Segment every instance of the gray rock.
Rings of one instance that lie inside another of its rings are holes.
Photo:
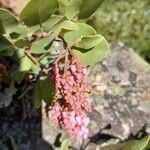
[[[146,112],[139,109],[141,102],[145,103],[146,99],[144,97],[145,91],[149,91],[150,83],[150,66],[136,54],[133,50],[128,48],[121,43],[115,43],[111,45],[111,52],[107,58],[100,62],[89,68],[89,73],[88,80],[90,84],[96,86],[93,93],[90,97],[93,107],[93,112],[88,114],[91,121],[89,126],[90,132],[89,139],[85,141],[80,140],[76,140],[71,143],[70,147],[73,147],[77,149],[86,148],[86,150],[94,150],[98,149],[102,146],[126,140],[132,136],[138,136],[138,132],[142,136],[146,131],[148,134],[150,123],[150,111]],[[43,103],[42,116],[43,114],[42,123],[42,129],[43,139],[51,144],[54,143],[57,135],[61,133],[60,142],[66,137],[66,133],[61,129],[57,127],[52,127],[50,118],[47,118],[45,112]],[[146,110],[148,109],[146,104]],[[143,109],[144,105],[141,106]],[[142,134],[139,132],[144,132]]]

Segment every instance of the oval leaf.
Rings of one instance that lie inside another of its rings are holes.
[[[19,84],[21,83],[26,73],[26,71],[24,72],[20,72],[19,69],[15,72],[14,77],[15,81]]]
[[[78,18],[81,19],[87,18],[91,16],[99,7],[103,2],[105,0],[83,0],[83,1],[80,12],[79,13]]]
[[[150,136],[147,136],[142,139],[140,140],[131,140],[124,143],[116,144],[107,146],[102,148],[102,150],[148,150],[149,148],[150,140]]]
[[[19,48],[24,48],[29,47],[30,44],[29,41],[28,41],[25,39],[20,39],[16,41],[15,40],[14,45]]]
[[[64,34],[71,31],[75,31],[79,29],[77,24],[72,21],[66,20],[62,22],[58,28],[58,30],[59,34],[63,36]]]
[[[134,150],[144,150],[148,145],[150,141],[150,136],[146,136],[146,137],[138,141],[137,141],[132,145],[131,149]]]
[[[20,59],[20,64],[19,71],[23,72],[26,71],[30,70],[32,65],[32,61],[26,56],[24,56],[24,57]]]
[[[103,39],[104,41],[104,37],[100,35],[95,35],[91,36],[88,36],[82,37],[79,43],[78,42],[76,46],[75,44],[76,47],[84,49],[89,49],[94,47],[99,44]]]
[[[69,145],[69,141],[70,140],[66,139],[61,143],[61,148],[59,149],[64,150],[68,150]]]
[[[14,51],[10,49],[6,49],[5,51],[0,51],[0,57],[7,56],[12,56],[14,53]]]
[[[41,82],[39,79],[36,83],[36,84],[33,91],[33,105],[35,108],[39,108],[41,105],[42,100],[41,89]]]
[[[79,29],[78,25],[72,21],[68,20],[65,20],[63,19],[61,20],[56,24],[52,30],[56,36],[61,35],[62,37],[65,33],[77,30]]]
[[[45,102],[46,104],[50,105],[54,99],[54,89],[53,80],[52,80],[49,78],[44,78],[46,79],[42,80],[41,85],[41,90],[42,98]]]
[[[50,32],[55,25],[57,25],[57,23],[61,21],[63,18],[62,16],[52,15],[54,16],[52,16],[46,21],[42,24],[43,30],[46,32]]]
[[[28,35],[29,30],[26,26],[18,25],[18,27],[17,25],[11,33],[9,33],[9,34],[11,38],[12,39],[16,40],[27,37]]]
[[[13,46],[10,41],[6,39],[3,35],[0,34],[0,51],[2,51],[8,49],[12,49]]]
[[[77,26],[78,24],[78,30],[73,31],[69,32],[64,35],[64,40],[65,38],[66,42],[74,43],[75,42],[79,39],[83,37],[92,35],[96,35],[96,31],[90,26],[86,24],[82,23],[78,23]]]
[[[53,36],[49,37],[48,37],[40,39],[32,43],[30,49],[31,52],[36,54],[40,54],[48,52],[46,49],[46,47],[47,47],[49,43],[51,43],[54,38],[51,37]]]
[[[82,0],[59,0],[59,5],[60,9],[59,7],[61,13],[65,16],[66,16],[66,18],[71,20],[72,19],[79,13],[82,2]]]
[[[46,78],[42,80],[39,79],[36,84],[34,88],[33,95],[33,104],[35,108],[39,108],[41,105],[41,101],[43,100],[49,105],[51,104],[54,98],[54,91],[53,82],[50,78]]]
[[[5,33],[9,33],[15,30],[13,29],[16,28],[17,24],[18,26],[18,21],[16,17],[11,13],[8,11],[4,9],[0,9],[0,33],[4,34]]]
[[[2,35],[0,33],[0,56],[9,56],[13,55],[14,51],[14,49],[12,43],[8,40]]]
[[[108,53],[109,51],[109,47],[107,42],[104,38],[98,45],[93,48],[89,50],[81,49],[76,48],[73,50],[78,57],[82,65],[89,66],[87,65],[92,65],[98,62],[104,58]]]
[[[56,0],[31,0],[22,11],[20,15],[21,18],[27,26],[34,26],[40,24],[41,24],[49,18],[50,16],[51,15],[57,10],[59,5],[58,6],[58,1]]]

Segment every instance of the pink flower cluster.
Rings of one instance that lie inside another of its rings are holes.
[[[91,91],[91,87],[87,84],[85,80],[87,73],[87,72],[86,68],[82,67],[79,61],[73,57],[68,61],[68,65],[66,67],[64,64],[63,69],[58,68],[60,67],[56,63],[53,67],[53,72],[55,87],[55,95],[58,99],[53,105],[50,112],[51,114],[53,123],[57,125],[57,124],[61,124],[65,125],[66,128],[70,137],[71,138],[76,137],[80,137],[86,139],[88,135],[88,131],[89,132],[87,127],[89,123],[89,119],[86,114],[85,111],[91,112],[91,104],[89,100],[86,95],[87,94]]]

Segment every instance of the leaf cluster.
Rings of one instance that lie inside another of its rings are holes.
[[[103,0],[38,0],[30,0],[29,2],[21,12],[19,17],[14,15],[10,12],[4,9],[0,9],[0,58],[8,56],[15,57],[17,56],[19,65],[14,75],[14,79],[19,85],[24,78],[26,74],[32,74],[37,76],[34,90],[33,95],[33,103],[36,108],[40,107],[41,101],[42,99],[50,105],[53,99],[54,99],[53,82],[49,76],[48,72],[51,64],[55,59],[52,52],[54,40],[62,39],[63,44],[67,44],[68,47],[76,54],[80,61],[82,65],[87,66],[92,65],[96,63],[102,59],[107,55],[109,51],[109,47],[107,42],[104,37],[96,33],[96,31],[90,26],[85,23],[88,18],[93,15],[98,8],[103,2]],[[42,70],[46,74],[41,76]]]

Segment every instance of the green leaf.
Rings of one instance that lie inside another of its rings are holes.
[[[78,30],[79,29],[78,24],[75,23],[75,22],[68,20],[60,20],[62,21],[58,22],[52,30],[58,37],[58,35],[62,35],[62,36],[66,33],[72,31]]]
[[[82,37],[79,43],[78,42],[76,46],[75,44],[76,47],[84,49],[89,49],[94,47],[99,44],[103,39],[104,41],[104,37],[100,35],[95,35],[91,36],[88,36]]]
[[[90,26],[83,23],[78,23],[79,29],[74,31],[69,32],[65,34],[64,35],[64,39],[69,43],[75,44],[76,48],[75,46],[74,51],[80,60],[82,64],[86,66],[91,65],[96,63],[105,57],[108,53],[109,49],[107,41],[101,36],[100,35],[96,35],[96,31],[91,27]],[[89,50],[86,50],[87,49]]]
[[[104,58],[108,53],[109,51],[109,47],[107,41],[103,38],[98,45],[93,48],[89,50],[74,48],[74,50],[73,50],[78,57],[82,65],[89,66],[87,65],[92,65],[98,62]]]
[[[47,78],[43,80],[42,83],[42,90],[41,88],[42,92],[41,90],[42,94],[42,97],[46,104],[47,103],[49,106],[51,104],[54,98],[54,91],[53,80],[49,79],[51,78]]]
[[[19,35],[26,35],[27,31],[27,28],[26,27],[19,24],[19,22],[15,16],[10,12],[4,9],[0,9],[0,33],[2,34],[6,34],[4,33],[10,34],[15,33]]]
[[[13,79],[19,84],[21,83],[24,78],[24,76],[30,71],[28,70],[32,70],[33,73],[33,62],[26,57],[28,56],[25,56],[24,49],[16,49],[16,54],[20,64],[17,69],[14,75],[14,78]]]
[[[36,25],[40,24],[39,25],[46,21],[58,8],[59,7],[58,2],[57,0],[30,0],[30,1],[22,11],[20,15],[21,18],[27,26],[32,26]]]
[[[57,25],[57,23],[61,21],[62,19],[63,21],[63,16],[54,15],[52,16],[46,21],[42,24],[43,30],[47,32],[50,32],[55,25]]]
[[[0,33],[0,56],[9,56],[13,55],[14,51],[14,49],[12,43],[8,40],[2,35]]]
[[[33,105],[35,108],[39,108],[41,105],[42,100],[41,89],[41,82],[39,79],[36,83],[36,84],[33,91]]]
[[[14,51],[7,49],[4,51],[0,51],[0,57],[7,56],[12,56],[14,53]]]
[[[20,69],[18,69],[15,74],[14,77],[14,78],[19,85],[22,81],[24,77],[24,76],[27,72],[26,71],[22,72],[18,70]]]
[[[150,143],[150,135],[147,136],[140,140],[131,140],[124,143],[111,145],[107,146],[101,149],[104,150],[147,150],[148,147]]]
[[[16,49],[16,54],[18,59],[21,59],[25,56],[24,49]]]
[[[146,137],[138,141],[137,141],[132,145],[131,150],[144,150],[146,148],[150,141],[150,136],[146,136]]]
[[[47,78],[46,78],[42,80],[39,79],[36,84],[34,88],[33,95],[33,104],[35,108],[39,108],[41,105],[41,101],[43,100],[48,104],[50,105],[52,102],[54,98],[54,92],[53,81],[51,79]]]
[[[58,25],[60,21],[61,23],[64,19],[64,16],[56,15],[52,15],[49,19],[42,23],[42,30],[45,32],[51,32],[53,27],[56,26],[57,26],[57,23]],[[33,35],[31,34],[38,32],[36,31],[41,31],[40,26],[38,25],[34,26],[33,26],[29,28],[30,35]]]
[[[31,52],[33,53],[40,54],[48,52],[49,48],[50,48],[50,44],[58,35],[62,35],[62,36],[66,33],[74,30],[78,30],[78,25],[72,21],[68,20],[64,20],[62,17],[53,27],[51,30],[52,32],[53,33],[48,36],[50,37],[43,38],[32,43],[31,46]]]
[[[18,24],[18,21],[14,15],[8,11],[4,9],[0,8],[0,33],[4,34],[5,33],[9,33],[13,31],[14,31],[14,30]]]
[[[68,150],[69,145],[69,141],[70,140],[66,139],[61,143],[61,148],[59,149],[64,150]]]
[[[32,61],[26,56],[24,56],[24,57],[20,59],[20,62],[19,71],[24,72],[25,71],[29,71],[30,70],[32,65]]]
[[[78,17],[80,19],[82,19],[90,17],[99,7],[103,2],[105,0],[81,0],[83,1]]]
[[[82,0],[59,0],[60,11],[65,17],[66,15],[66,18],[71,20],[72,19],[79,13],[82,2]]]
[[[16,47],[21,48],[25,48],[29,47],[30,43],[25,39],[20,39],[16,41],[15,40],[14,44]]]
[[[15,29],[14,27],[14,30],[9,34],[11,38],[16,40],[19,39],[24,38],[28,36],[27,33],[28,35],[29,30],[26,26],[18,25],[18,27],[17,25]]]
[[[6,39],[3,35],[0,34],[0,51],[7,50],[8,49],[12,49],[13,47],[13,46],[10,41]]]
[[[46,37],[38,40],[32,43],[30,48],[31,52],[36,54],[40,54],[48,52],[47,47],[53,40],[55,37],[55,35],[53,34],[51,35],[49,36],[51,37]]]
[[[65,38],[66,42],[74,43],[75,42],[79,39],[80,39],[85,36],[96,35],[96,31],[90,26],[84,23],[77,23],[78,27],[78,30],[76,30],[69,32],[64,35],[64,40]]]

